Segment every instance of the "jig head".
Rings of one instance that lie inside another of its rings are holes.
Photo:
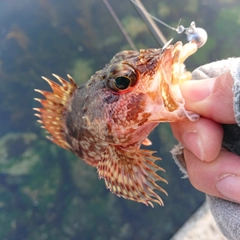
[[[190,42],[196,42],[196,43],[199,49],[201,47],[206,43],[208,37],[207,32],[202,28],[200,28],[196,27],[196,25],[194,21],[193,21],[188,28],[186,28],[182,25],[180,25],[175,29],[174,30],[179,34],[183,33],[184,31],[187,36],[187,40]]]

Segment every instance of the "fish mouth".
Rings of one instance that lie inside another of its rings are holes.
[[[191,72],[185,70],[185,66],[184,62],[188,57],[196,52],[198,48],[196,43],[192,42],[187,43],[183,46],[182,42],[178,42],[173,45],[168,45],[163,48],[161,57],[159,60],[158,70],[152,85],[152,89],[157,97],[157,102],[155,99],[154,110],[150,120],[162,122],[162,121],[171,122],[179,121],[188,119],[194,121],[198,119],[198,115],[188,111],[184,108],[185,102],[182,96],[180,88],[180,84],[193,78]]]
[[[186,59],[197,51],[198,47],[195,42],[189,42],[182,46],[182,42],[178,42],[167,50],[169,50],[163,58],[166,58],[166,64],[167,68],[163,69],[164,75],[161,76],[160,85],[162,99],[165,109],[170,112],[176,112],[178,117],[185,118],[187,117],[189,120],[194,121],[199,117],[195,114],[186,110],[184,106],[185,105],[185,101],[182,96],[180,89],[180,84],[184,82],[192,79],[192,75],[191,72],[185,70],[185,65],[184,63]],[[168,61],[169,57],[171,57],[173,61]]]
[[[180,92],[179,84],[180,84],[186,81],[191,80],[192,76],[191,72],[185,70],[185,65],[184,63],[186,59],[197,51],[197,44],[193,42],[186,43],[185,45],[182,45],[182,42],[177,42],[176,44],[166,49],[165,57],[163,55],[163,64],[160,64],[165,67],[160,69],[160,71],[165,74],[161,76],[161,82],[160,80],[161,87],[161,91],[164,105],[167,110],[171,112],[177,109],[179,105],[179,101],[182,102],[181,97],[177,97],[180,95],[179,90]],[[170,57],[173,61],[168,61]]]

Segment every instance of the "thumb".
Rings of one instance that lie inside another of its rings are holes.
[[[236,123],[234,115],[233,106],[233,94],[232,90],[233,84],[233,79],[229,71],[224,74],[215,78],[206,79],[202,80],[195,80],[187,81],[181,84],[180,87],[183,97],[186,102],[185,106],[187,110],[192,111],[206,118],[208,118],[220,123],[231,124]]]

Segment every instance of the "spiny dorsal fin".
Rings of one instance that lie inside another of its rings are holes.
[[[102,159],[97,166],[99,178],[104,178],[107,188],[118,196],[121,197],[153,206],[152,202],[156,202],[160,205],[163,205],[163,201],[154,190],[155,189],[163,192],[167,195],[166,191],[156,184],[156,181],[162,181],[167,183],[167,181],[155,173],[159,170],[164,171],[163,169],[158,166],[153,162],[161,159],[153,156],[152,155],[154,152],[148,150],[138,149],[136,147],[125,149],[115,146],[109,146],[103,154]]]
[[[62,78],[54,74],[52,75],[62,84],[60,85],[49,79],[44,77],[41,77],[46,81],[47,81],[51,88],[52,88],[52,92],[43,91],[41,90],[35,89],[35,91],[41,93],[46,99],[35,98],[35,100],[42,104],[43,108],[35,108],[33,109],[39,113],[34,114],[41,119],[37,121],[41,123],[43,128],[45,128],[50,135],[48,138],[53,142],[63,148],[67,149],[71,149],[65,138],[65,116],[68,104],[73,94],[78,87],[75,82],[69,74],[68,76],[69,82]]]

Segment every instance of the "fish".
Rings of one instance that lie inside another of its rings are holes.
[[[174,44],[170,41],[162,48],[143,49],[138,51],[127,50],[117,53],[103,69],[98,71],[83,85],[79,87],[71,76],[67,75],[68,81],[53,73],[58,82],[42,77],[50,86],[52,90],[48,92],[43,90],[34,89],[45,98],[34,98],[43,106],[35,109],[38,121],[47,132],[49,140],[61,147],[72,152],[88,164],[96,168],[100,180],[104,179],[106,186],[110,191],[118,196],[154,207],[154,203],[164,206],[163,200],[156,191],[167,193],[157,182],[168,183],[156,172],[165,170],[155,163],[161,158],[154,156],[154,151],[141,148],[142,145],[152,145],[147,135],[161,122],[196,121],[200,115],[185,109],[185,103],[179,87],[182,82],[192,80],[191,72],[186,71],[184,62],[188,57],[196,52],[198,48],[196,42],[189,42],[185,44],[179,41]]]

